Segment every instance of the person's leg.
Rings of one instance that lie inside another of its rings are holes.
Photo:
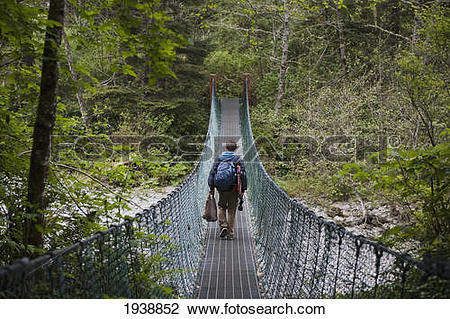
[[[227,201],[227,197],[225,193],[226,192],[219,192],[218,211],[219,224],[221,229],[220,230],[220,237],[223,237],[227,235],[228,224],[227,220],[226,211],[228,205]]]
[[[228,219],[227,217],[228,225],[228,236],[231,238],[235,237],[234,236],[234,227],[236,211],[238,199],[238,193],[233,191],[227,196],[228,202]]]

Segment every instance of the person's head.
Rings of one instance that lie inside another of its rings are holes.
[[[225,149],[230,152],[234,152],[237,148],[237,144],[232,140],[229,140],[226,142]]]

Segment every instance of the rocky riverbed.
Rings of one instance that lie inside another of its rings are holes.
[[[407,224],[411,222],[404,207],[394,206],[384,203],[373,203],[369,202],[363,203],[356,201],[334,202],[330,202],[320,206],[312,204],[300,198],[295,199],[315,212],[317,215],[322,217],[344,227],[348,230],[358,235],[362,235],[372,239],[376,239],[394,226]]]
[[[140,212],[144,209],[154,204],[166,196],[176,188],[172,186],[167,186],[165,187],[161,187],[157,189],[141,188],[137,188],[133,190],[130,200],[135,204],[130,205],[130,210],[124,213],[124,215],[133,216]]]

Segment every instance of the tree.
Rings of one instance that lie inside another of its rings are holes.
[[[88,116],[85,102],[83,97],[82,86],[79,84],[78,79],[78,75],[73,65],[74,64],[71,51],[70,43],[64,31],[63,32],[63,37],[66,54],[69,68],[73,82],[76,84],[77,88],[77,99],[80,109],[82,120],[87,129],[88,127],[89,129],[89,120]]]
[[[277,98],[275,106],[275,117],[278,117],[281,105],[285,87],[286,75],[288,67],[288,61],[289,39],[289,33],[290,29],[289,24],[289,13],[287,4],[287,0],[283,0],[283,33],[281,48],[282,52],[281,58],[279,78],[278,91]]]
[[[42,67],[42,72],[39,101],[33,135],[33,143],[28,182],[28,200],[29,204],[28,211],[24,234],[24,245],[30,244],[39,248],[43,248],[43,229],[45,225],[44,210],[46,206],[44,197],[50,162],[50,155],[51,141],[56,115],[56,90],[59,78],[58,65],[58,52],[61,42],[64,22],[65,4],[65,0],[51,0],[49,5],[48,22],[45,38]]]
[[[339,43],[340,59],[341,63],[342,73],[346,74],[346,50],[345,41],[344,28],[341,15],[342,3],[340,3],[336,2],[336,22],[338,30],[339,38]]]

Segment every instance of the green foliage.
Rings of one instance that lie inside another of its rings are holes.
[[[450,142],[445,142],[434,147],[416,151],[397,151],[389,150],[385,152],[386,161],[377,165],[368,166],[354,163],[343,165],[344,169],[338,174],[351,176],[353,181],[363,184],[370,182],[375,190],[380,190],[391,195],[397,201],[405,201],[418,204],[418,209],[411,208],[409,212],[414,219],[414,224],[403,227],[396,226],[383,235],[382,239],[389,244],[414,240],[420,240],[422,253],[431,251],[448,254],[450,250],[449,244],[450,224],[449,189],[450,181],[449,174]]]
[[[89,177],[70,170],[68,166],[58,166],[52,170],[49,180],[49,188],[47,192],[47,196],[49,204],[46,214],[46,237],[49,249],[55,249],[67,246],[67,243],[73,243],[89,236],[98,231],[104,230],[111,224],[117,223],[123,219],[123,215],[130,209],[129,200],[129,195],[126,188],[119,194],[111,193],[111,189],[92,179],[95,171],[89,171]]]
[[[310,203],[318,205],[323,205],[328,201],[346,201],[354,195],[354,190],[351,184],[345,181],[340,177],[330,177],[329,172],[335,171],[339,166],[329,162],[323,161],[315,162],[313,166],[308,160],[304,159],[301,166],[290,165],[289,171],[286,175],[281,176],[279,167],[272,173],[279,175],[274,177],[277,183],[286,193],[292,197],[299,197],[306,200]],[[265,167],[272,167],[265,164]]]
[[[128,136],[205,134],[208,116],[207,108],[208,86],[202,66],[207,45],[187,41],[196,24],[186,24],[182,12],[192,13],[192,3],[182,7],[177,3],[163,4],[159,1],[79,1],[69,0],[66,7],[65,41],[70,44],[73,69],[69,69],[67,52],[61,46],[60,57],[61,77],[58,88],[57,118],[52,143],[53,147],[46,196],[47,208],[45,212],[46,224],[39,229],[45,235],[46,249],[60,248],[92,234],[123,218],[123,213],[129,209],[132,187],[145,185],[152,187],[178,184],[192,167],[185,164],[169,164],[156,161],[165,161],[172,156],[156,148],[150,149],[147,155],[155,159],[153,165],[132,154],[135,150],[127,143],[116,145],[106,134]],[[0,238],[2,263],[7,263],[16,258],[27,254],[34,248],[21,245],[26,193],[32,127],[39,93],[40,71],[44,32],[47,22],[47,5],[41,1],[6,1],[0,3],[0,129]],[[89,121],[88,128],[81,120],[79,105],[86,102]],[[79,82],[73,80],[74,73]]]
[[[147,298],[172,298],[176,297],[176,287],[170,287],[162,283],[167,282],[172,278],[184,270],[178,269],[174,269],[170,267],[170,255],[177,249],[176,245],[173,245],[171,239],[164,236],[155,236],[155,235],[137,231],[136,234],[137,245],[145,248],[149,252],[140,254],[135,262],[135,265],[138,270],[135,275],[136,277],[134,281],[138,285],[134,288],[140,292],[138,296],[147,296]],[[154,250],[156,245],[163,248],[156,251]]]
[[[19,114],[8,110],[2,107],[0,110],[0,259],[7,261],[8,256],[13,255],[17,255],[28,248],[23,246],[20,241],[21,234],[20,220],[25,216],[22,210],[25,204],[26,192],[26,177],[28,172],[29,162],[28,150],[30,146],[30,140],[27,127],[23,117]]]
[[[144,1],[129,1],[125,3],[116,0],[104,2],[84,2],[80,4],[76,1],[69,1],[75,10],[75,17],[83,21],[74,25],[74,34],[81,45],[94,46],[96,51],[106,49],[114,55],[114,63],[109,63],[110,71],[115,72],[121,71],[125,76],[138,77],[135,70],[136,62],[146,65],[147,69],[146,77],[151,86],[155,85],[158,78],[168,75],[175,76],[170,67],[176,56],[175,49],[186,42],[185,40],[170,29],[165,26],[170,19],[162,8],[160,0]],[[77,70],[83,70],[82,66]],[[89,76],[89,72],[84,72]]]
[[[252,63],[252,58],[244,56],[239,52],[231,52],[223,50],[216,50],[211,52],[205,60],[205,67],[212,73],[217,74],[218,84],[218,96],[223,97],[233,97],[240,96],[242,92],[242,85],[241,74],[245,72]]]
[[[136,178],[138,178],[138,174],[136,174],[133,170],[129,168],[129,166],[122,165],[118,165],[117,167],[107,170],[106,174],[108,178],[110,184],[121,187],[133,186],[136,182]]]
[[[190,170],[192,166],[182,163],[178,163],[174,164],[161,162],[154,162],[135,157],[131,162],[126,163],[126,165],[120,164],[113,167],[99,163],[95,165],[100,174],[105,174],[109,184],[129,190],[134,187],[142,186],[151,187],[158,187],[170,185],[175,186],[180,183]]]
[[[189,172],[191,167],[186,164],[178,163],[174,165],[166,163],[167,164],[159,164],[155,165],[155,164],[150,163],[146,165],[147,170],[147,174],[152,176],[154,180],[153,184],[159,186],[164,186],[170,184],[175,186],[181,182],[183,177]]]
[[[19,58],[24,54],[32,58],[36,57],[37,49],[41,47],[40,42],[33,36],[37,33],[42,33],[49,22],[46,19],[45,9],[38,0],[25,1],[3,0],[0,4],[0,38],[3,44],[6,44],[9,57],[14,59]]]

